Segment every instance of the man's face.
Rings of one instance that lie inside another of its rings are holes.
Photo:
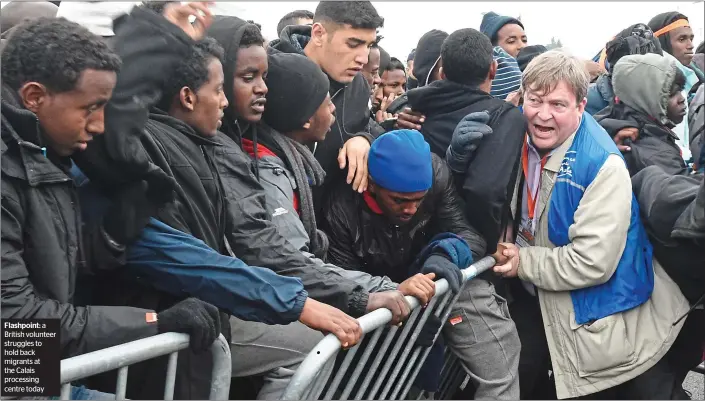
[[[374,93],[376,86],[381,83],[381,78],[379,72],[380,63],[381,57],[379,48],[371,48],[369,52],[368,63],[364,65],[362,72],[363,75],[367,81],[371,89],[371,92]]]
[[[406,84],[406,76],[404,70],[396,69],[398,70],[385,71],[382,78],[383,91],[383,95],[387,97],[391,94],[398,96],[405,92]]]
[[[331,29],[326,29],[322,24],[317,31],[316,27],[320,24],[315,23],[312,32],[317,44],[321,46],[322,54],[319,63],[323,71],[336,81],[345,84],[352,82],[355,76],[363,70],[364,65],[368,63],[369,50],[376,39],[376,29],[355,29],[347,25],[325,24]]]
[[[372,104],[372,110],[375,111],[379,110],[381,106],[382,102],[384,98],[384,88],[382,84],[376,86],[376,88],[373,93],[371,98]]]
[[[686,26],[677,28],[669,32],[672,50],[672,54],[679,62],[685,66],[687,66],[693,61],[693,51],[694,47],[693,43],[694,35],[691,27]]]
[[[224,76],[221,62],[216,59],[212,59],[209,64],[208,69],[208,81],[201,86],[195,93],[191,104],[189,105],[190,111],[187,116],[185,122],[195,129],[200,134],[208,137],[212,137],[216,135],[220,126],[224,114],[223,110],[229,106],[223,89],[224,81]]]
[[[497,44],[513,57],[516,58],[522,48],[526,47],[528,40],[523,28],[517,24],[506,24],[497,32]]]
[[[310,121],[310,127],[306,130],[307,134],[306,143],[319,142],[323,141],[330,130],[335,121],[335,111],[336,109],[330,97],[329,93],[323,102],[316,111]]]
[[[676,125],[682,122],[686,114],[686,103],[685,99],[682,94],[683,88],[679,85],[674,83],[671,88],[670,95],[667,107],[667,118]]]
[[[394,192],[381,188],[372,182],[369,187],[384,215],[392,222],[397,225],[403,225],[408,223],[417,212],[420,205],[428,191],[424,191],[411,193],[402,193]]]
[[[75,151],[84,151],[93,137],[104,133],[104,109],[111,96],[116,83],[116,72],[87,69],[82,72],[75,88],[67,92],[53,93],[44,86],[35,82],[29,82],[22,86],[19,91],[25,107],[36,114],[45,138],[50,148],[61,156],[71,156]]]
[[[268,62],[266,50],[262,46],[254,45],[249,47],[239,49],[237,58],[233,91],[235,97],[234,102],[234,106],[236,117],[251,123],[256,123],[260,121],[265,108],[266,100],[266,96],[268,89],[264,80],[268,70]]]
[[[524,96],[524,103],[523,110],[528,122],[528,129],[533,144],[538,151],[548,152],[558,147],[571,135],[576,131],[579,125],[587,100],[585,99],[578,103],[571,87],[564,82],[560,82],[550,93],[541,93],[528,88]]]

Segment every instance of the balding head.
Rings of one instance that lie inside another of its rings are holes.
[[[55,17],[58,11],[58,7],[49,1],[34,1],[30,2],[18,1],[13,1],[3,7],[0,16],[0,28],[3,35],[8,31],[18,25],[25,20],[31,20],[43,17],[47,17],[51,18]]]

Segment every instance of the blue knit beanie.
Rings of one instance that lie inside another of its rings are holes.
[[[506,16],[501,16],[494,12],[487,12],[483,17],[480,27],[480,31],[490,38],[494,45],[498,31],[504,26],[508,24],[516,24],[520,26],[524,29],[523,24],[517,19],[512,17]]]
[[[374,182],[382,188],[395,192],[404,193],[420,192],[430,189],[433,183],[433,171],[430,147],[420,132],[415,130],[404,130],[391,131],[382,135],[374,141],[369,151],[368,164],[369,173]]]

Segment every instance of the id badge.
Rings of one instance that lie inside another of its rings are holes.
[[[519,231],[517,235],[515,243],[519,248],[530,247],[534,245],[535,240],[534,236],[528,228],[523,225],[519,227]]]

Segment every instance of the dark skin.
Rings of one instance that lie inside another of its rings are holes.
[[[75,87],[70,91],[58,93],[52,91],[42,84],[37,82],[27,82],[19,88],[18,93],[23,106],[37,116],[43,135],[43,139],[51,150],[61,157],[69,156],[76,151],[84,151],[94,136],[103,134],[105,129],[104,118],[105,106],[111,97],[115,86],[117,77],[115,72],[87,69],[82,72]]]
[[[266,96],[268,89],[265,80],[268,69],[268,63],[266,50],[260,45],[254,45],[249,47],[239,49],[238,54],[233,85],[233,92],[235,99],[231,104],[234,109],[236,117],[251,123],[258,123],[261,119],[266,103]]]
[[[229,106],[223,89],[224,81],[224,76],[221,62],[213,57],[209,63],[208,69],[209,71],[208,81],[195,91],[190,88],[185,87],[180,90],[179,95],[172,105],[169,114],[186,123],[193,128],[200,134],[207,137],[212,137],[216,135],[220,126],[224,111]]]
[[[395,225],[402,225],[406,224],[411,220],[418,210],[418,208],[426,195],[428,191],[415,192],[411,193],[402,193],[390,191],[379,186],[372,181],[369,186],[369,191],[373,196],[387,219]]]
[[[689,66],[693,59],[693,54],[694,46],[693,42],[694,38],[694,34],[691,27],[686,26],[677,28],[669,32],[670,41],[672,49],[671,53],[679,62],[685,66]]]
[[[523,28],[517,24],[505,24],[497,33],[496,45],[500,46],[510,55],[515,58],[517,57],[521,49],[527,46],[528,40]]]
[[[407,79],[404,70],[394,70],[390,71],[385,71],[382,77],[383,93],[384,97],[389,97],[391,95],[399,96],[405,92],[406,83]]]
[[[378,85],[382,82],[379,72],[380,62],[381,57],[379,48],[371,48],[369,54],[368,62],[363,68],[362,73],[369,85],[373,94]]]
[[[683,120],[686,114],[686,101],[682,93],[683,88],[681,85],[674,83],[671,88],[669,100],[667,107],[667,118],[671,121],[676,125],[680,124]]]
[[[327,134],[330,130],[335,121],[335,106],[331,100],[329,93],[311,118],[306,122],[302,128],[285,134],[300,143],[307,145],[324,140]]]

